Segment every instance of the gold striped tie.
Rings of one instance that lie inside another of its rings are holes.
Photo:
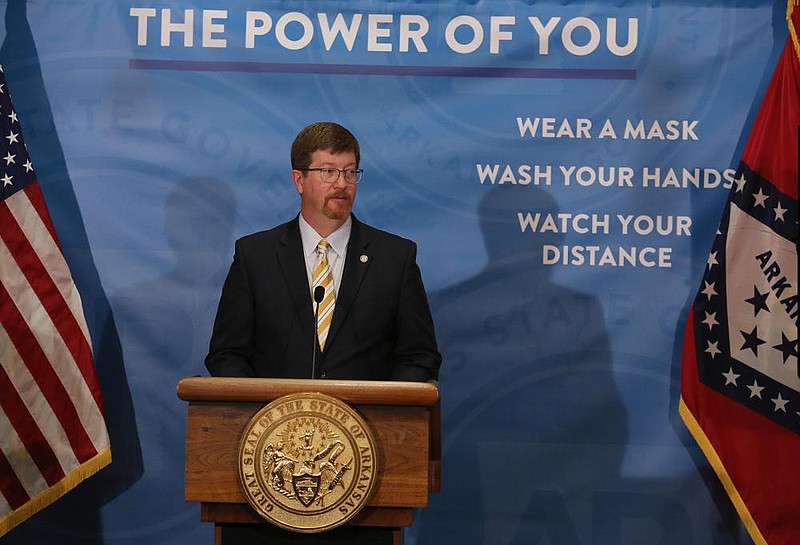
[[[317,334],[320,350],[324,350],[325,343],[328,335],[335,305],[335,290],[333,276],[327,256],[327,251],[332,247],[327,240],[321,239],[317,246],[317,258],[313,273],[312,284],[312,293],[318,285],[324,287],[324,299],[318,304],[317,313]]]

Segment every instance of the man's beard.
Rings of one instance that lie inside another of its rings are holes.
[[[347,194],[339,194],[337,195],[333,195],[326,198],[322,211],[328,218],[338,220],[344,219],[351,213],[352,205],[352,198]],[[330,201],[336,196],[338,205],[331,206]],[[341,198],[346,199],[346,202],[340,199]]]

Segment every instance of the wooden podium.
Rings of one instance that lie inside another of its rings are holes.
[[[367,503],[347,525],[392,528],[395,545],[402,544],[402,528],[412,526],[414,509],[427,506],[429,493],[439,492],[441,456],[439,396],[436,384],[407,382],[191,377],[180,381],[177,388],[178,397],[188,403],[186,442],[185,501],[201,502],[201,521],[215,523],[215,545],[221,545],[221,525],[228,523],[269,524],[248,503],[239,479],[238,452],[241,436],[252,417],[265,405],[285,395],[301,392],[319,392],[336,398],[356,409],[372,430],[379,457],[376,486]]]

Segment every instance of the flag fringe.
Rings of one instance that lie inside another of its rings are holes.
[[[12,511],[0,520],[0,538],[15,527],[60,498],[88,477],[92,476],[111,462],[111,449],[107,447],[92,458],[74,469],[61,480],[43,491],[18,508]]]
[[[724,465],[710,441],[681,396],[679,403],[679,412],[684,423],[712,466],[738,513],[750,536],[756,545],[768,545],[746,505],[735,486]]]
[[[788,28],[794,45],[795,53],[800,61],[800,36],[798,36],[798,29],[794,26],[792,18],[793,11],[797,8],[800,8],[800,0],[787,0],[787,8],[786,19],[788,24]]]

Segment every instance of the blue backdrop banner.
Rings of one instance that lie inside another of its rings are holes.
[[[351,129],[361,142],[364,176],[353,211],[362,221],[415,240],[444,360],[440,376],[443,428],[443,487],[405,535],[406,544],[579,545],[751,543],[716,478],[677,416],[682,326],[703,272],[751,118],[786,36],[783,5],[773,0],[661,1],[315,1],[81,0],[53,2],[5,1],[5,35],[0,57],[34,165],[85,308],[107,411],[114,460],[109,467],[4,537],[3,544],[185,545],[212,542],[212,525],[200,523],[198,505],[183,502],[185,405],[174,393],[180,378],[206,372],[203,364],[220,290],[238,237],[294,218],[300,202],[290,177],[289,147],[299,129],[316,120],[334,120]]]

